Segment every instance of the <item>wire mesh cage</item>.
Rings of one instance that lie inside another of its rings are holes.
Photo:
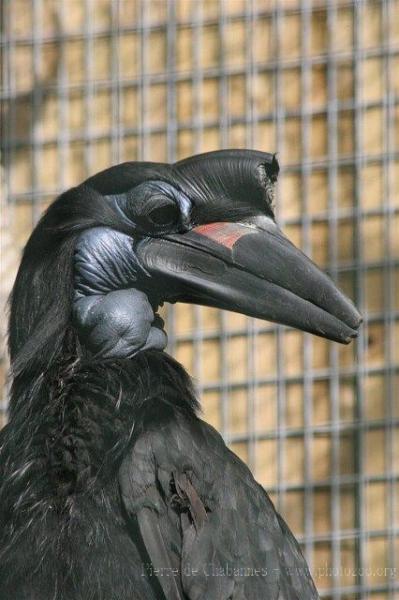
[[[268,0],[2,0],[2,111],[1,154],[3,198],[2,261],[4,299],[10,290],[22,248],[36,220],[56,195],[97,171],[124,160],[174,161],[190,154],[227,147],[245,147],[278,152],[282,170],[276,203],[277,217],[288,236],[328,272],[355,301],[366,319],[357,342],[345,348],[289,329],[210,309],[180,305],[167,310],[169,349],[194,375],[202,400],[205,418],[219,429],[233,450],[249,464],[301,541],[321,595],[333,599],[395,599],[399,591],[398,545],[399,439],[399,296],[398,292],[399,220],[398,152],[399,118],[399,3],[395,0],[354,1]],[[6,394],[0,417],[5,420]],[[6,357],[1,366],[5,378]]]

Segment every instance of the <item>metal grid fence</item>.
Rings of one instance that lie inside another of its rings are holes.
[[[394,0],[371,1],[249,0],[3,0],[1,46],[3,61],[1,160],[8,229],[4,229],[2,260],[7,272],[5,288],[9,288],[21,248],[42,210],[58,193],[100,169],[124,160],[144,159],[172,161],[193,153],[225,147],[246,147],[279,152],[282,170],[276,213],[285,231],[352,296],[366,318],[357,344],[344,348],[281,327],[198,307],[178,306],[168,311],[169,348],[195,376],[203,401],[205,417],[219,428],[235,452],[248,462],[302,542],[322,597],[334,599],[394,599],[399,592],[398,544],[399,432],[398,269],[399,239],[398,140],[399,4]]]

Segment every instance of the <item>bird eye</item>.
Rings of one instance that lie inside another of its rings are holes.
[[[125,211],[129,213],[130,218],[137,228],[142,234],[147,234],[155,236],[180,230],[183,226],[185,215],[185,205],[179,197],[179,192],[172,186],[166,182],[160,181],[146,181],[133,188],[129,192],[126,199]]]
[[[169,203],[161,206],[155,207],[148,215],[149,220],[155,225],[160,226],[172,225],[172,224],[176,223],[179,217],[179,209],[175,203]]]

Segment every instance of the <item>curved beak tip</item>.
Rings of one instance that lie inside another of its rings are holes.
[[[352,343],[350,342],[358,337],[358,331],[355,331],[348,336],[347,336],[344,342],[346,344]]]

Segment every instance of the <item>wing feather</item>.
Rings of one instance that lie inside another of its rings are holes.
[[[261,486],[257,484],[246,465],[226,447],[220,435],[202,420],[182,416],[172,421],[147,431],[140,436],[123,462],[119,476],[121,496],[128,514],[138,519],[143,540],[167,600],[262,600],[315,600],[319,598],[298,544]]]

